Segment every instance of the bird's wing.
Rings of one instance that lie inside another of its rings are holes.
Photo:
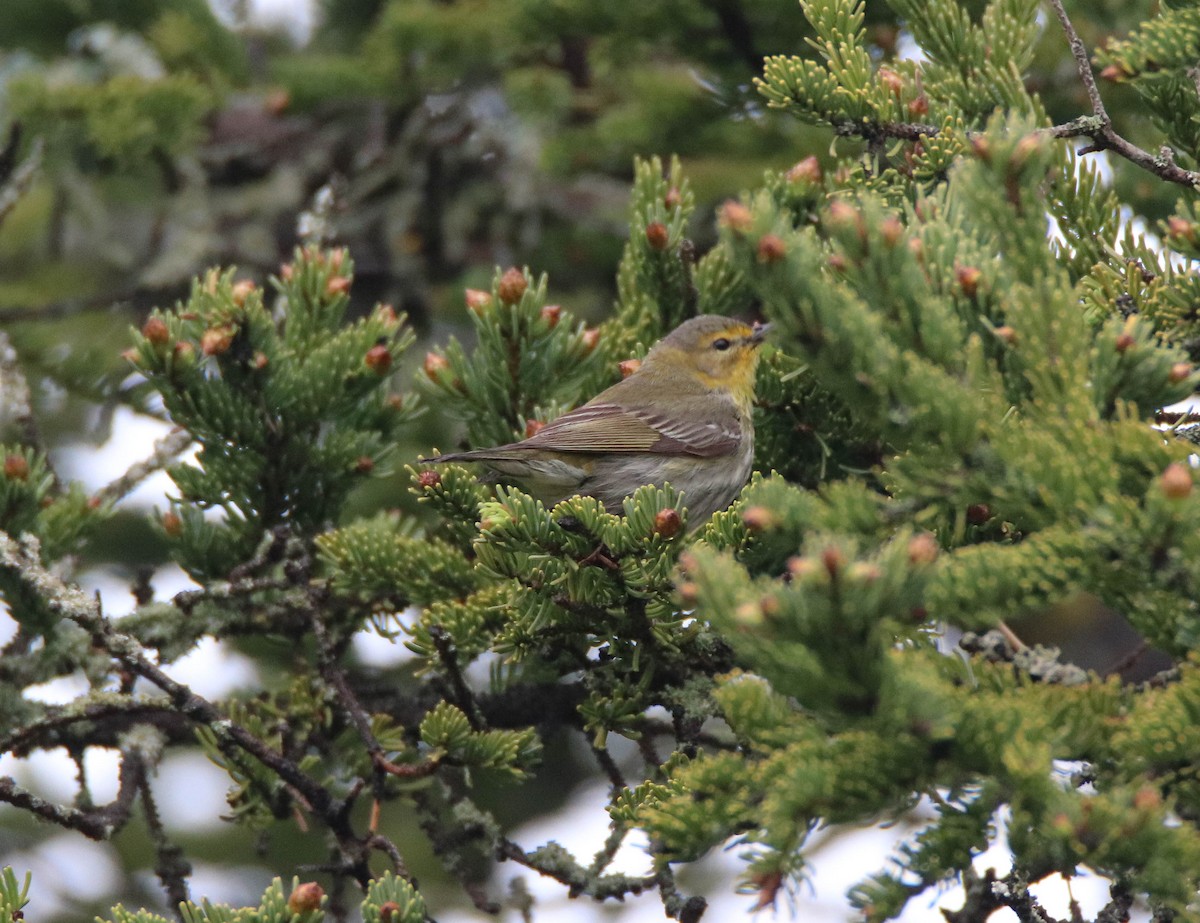
[[[668,414],[645,408],[628,408],[605,402],[592,402],[560,417],[522,444],[527,447],[561,452],[686,454],[701,457],[716,457],[733,451],[740,444],[741,428],[733,413],[723,414],[716,420],[685,421],[674,418]]]

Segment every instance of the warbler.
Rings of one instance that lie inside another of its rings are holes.
[[[512,477],[545,502],[552,503],[574,494],[596,497],[609,512],[619,513],[624,499],[641,486],[669,483],[681,492],[693,528],[732,503],[749,476],[753,458],[752,404],[759,348],[770,325],[751,325],[722,316],[702,315],[686,321],[657,343],[631,375],[598,394],[592,400],[552,421],[530,438],[501,446],[435,456],[426,462],[479,461],[498,473]]]

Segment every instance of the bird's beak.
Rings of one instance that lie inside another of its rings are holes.
[[[763,342],[767,334],[771,329],[773,325],[769,323],[763,323],[755,322],[752,328],[752,332],[748,340],[752,345],[757,346]]]

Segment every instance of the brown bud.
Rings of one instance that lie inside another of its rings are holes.
[[[654,521],[654,532],[668,539],[678,535],[683,526],[682,518],[677,510],[673,508],[664,508],[656,513]]]
[[[830,577],[837,577],[838,573],[843,569],[846,563],[845,557],[841,550],[835,547],[829,547],[824,550],[821,555],[821,561]]]
[[[830,205],[828,211],[829,223],[846,225],[853,224],[858,226],[861,231],[865,231],[862,212],[857,207],[842,199],[835,199]]]
[[[10,454],[5,457],[4,462],[4,475],[6,479],[14,481],[23,481],[27,480],[29,472],[29,466],[25,457],[17,454]]]
[[[382,303],[376,306],[375,313],[376,319],[385,326],[389,328],[395,328],[399,323],[399,317],[395,309],[391,304],[386,303]]]
[[[760,607],[754,602],[745,602],[738,605],[734,611],[734,619],[743,625],[756,625],[762,622],[763,617],[763,613]]]
[[[256,287],[254,281],[247,279],[237,281],[232,287],[231,296],[234,304],[240,307],[244,306],[247,299]]]
[[[985,523],[992,518],[992,512],[989,505],[983,503],[973,504],[968,506],[966,512],[966,518],[969,524],[980,525]]]
[[[1017,342],[1017,334],[1013,327],[1007,325],[1003,325],[995,328],[994,333],[997,338],[1009,346],[1015,346]]]
[[[303,914],[319,910],[325,895],[320,885],[315,882],[306,882],[298,885],[293,891],[289,897],[287,904],[288,911],[293,914]]]
[[[769,264],[778,262],[786,256],[786,247],[782,239],[772,234],[766,234],[760,238],[757,249],[757,258],[759,262]]]
[[[380,923],[392,923],[393,918],[399,913],[401,909],[398,903],[394,901],[387,901],[379,906]]]
[[[1166,222],[1169,237],[1179,238],[1190,242],[1194,240],[1195,234],[1195,227],[1194,223],[1178,215],[1173,215],[1168,218]]]
[[[1162,796],[1158,789],[1150,785],[1146,785],[1139,788],[1135,794],[1133,800],[1134,808],[1140,811],[1154,811],[1162,805]]]
[[[184,341],[180,341],[175,344],[173,348],[173,354],[176,361],[182,363],[190,362],[194,357],[194,348],[191,343]]]
[[[883,86],[895,96],[899,97],[903,90],[904,82],[900,74],[890,68],[885,66],[879,68],[877,75],[879,82]]]
[[[465,291],[465,301],[467,309],[477,315],[482,315],[492,305],[492,296],[488,291],[467,288]]]
[[[618,363],[618,367],[622,378],[628,378],[640,368],[641,364],[641,360],[637,359],[627,359]]]
[[[387,403],[390,409],[399,412],[404,408],[404,400],[402,395],[398,394],[393,394],[388,396]]]
[[[668,210],[672,210],[678,207],[681,203],[682,199],[680,191],[677,187],[670,187],[664,196],[663,203]]]
[[[1115,64],[1111,64],[1101,69],[1099,76],[1103,79],[1115,82],[1121,81],[1126,75],[1123,68]]]
[[[1193,373],[1193,367],[1188,363],[1184,362],[1180,362],[1172,365],[1168,375],[1168,382],[1172,384],[1178,384],[1188,379]]]
[[[687,607],[692,607],[696,605],[699,599],[699,589],[696,583],[689,581],[684,581],[677,584],[676,589],[682,604]]]
[[[1182,463],[1174,462],[1165,469],[1160,477],[1160,486],[1165,496],[1171,499],[1182,499],[1188,497],[1192,491],[1193,481],[1190,469]]]
[[[124,360],[132,362],[136,362],[138,358],[138,354],[136,350],[131,348],[121,351],[120,356]]]
[[[291,98],[289,93],[286,89],[277,87],[269,91],[264,98],[263,103],[265,111],[274,116],[282,115],[290,106],[291,102]]]
[[[645,236],[648,246],[653,250],[660,252],[666,250],[669,244],[669,231],[664,223],[656,221],[648,224],[645,228]]]
[[[388,347],[381,343],[371,347],[364,356],[364,364],[376,374],[382,376],[388,373],[392,364],[392,356]]]
[[[523,272],[513,266],[504,272],[497,286],[497,293],[501,301],[506,304],[514,304],[520,301],[528,287],[528,282]]]
[[[910,562],[917,565],[925,565],[933,563],[937,559],[940,550],[937,542],[930,533],[919,533],[910,539],[907,550]]]
[[[290,263],[286,263],[281,266],[279,274],[280,279],[286,282],[292,280],[294,273],[294,265]]]
[[[719,214],[719,223],[734,232],[740,234],[747,232],[753,224],[753,216],[749,209],[744,205],[734,200],[728,200],[721,207]]]
[[[1013,150],[1012,163],[1019,169],[1023,167],[1027,161],[1041,149],[1043,145],[1041,140],[1036,135],[1026,135],[1019,140]]]
[[[348,254],[345,247],[331,250],[328,257],[328,265],[332,272],[336,274],[340,274]]]
[[[742,514],[742,520],[747,529],[754,534],[773,528],[779,521],[777,514],[766,506],[758,505],[753,505],[745,508]]]
[[[1115,351],[1122,355],[1135,345],[1135,338],[1127,332],[1123,332],[1117,336],[1115,343]]]
[[[525,432],[525,438],[531,438],[541,431],[547,425],[543,422],[535,419],[531,419],[526,421]]]
[[[929,100],[925,93],[921,93],[907,103],[907,108],[910,115],[914,117],[919,118],[926,116],[929,111]]]
[[[984,135],[972,135],[969,140],[970,147],[977,158],[985,163],[991,163],[993,152],[993,148],[990,138]]]
[[[802,579],[812,574],[817,569],[814,560],[798,555],[789,558],[787,562],[787,571],[791,579],[796,580]]]
[[[439,379],[441,372],[449,367],[449,361],[441,355],[431,352],[427,352],[423,366],[425,374],[432,380],[436,381]]]
[[[974,297],[977,292],[979,283],[982,277],[982,273],[977,267],[971,266],[961,266],[956,269],[955,275],[961,290],[967,297]]]
[[[417,482],[420,487],[424,489],[431,489],[440,485],[442,480],[441,474],[437,471],[433,469],[425,469],[420,471],[417,477]]]
[[[370,473],[375,468],[375,461],[369,456],[364,455],[359,457],[355,463],[354,469],[357,473],[364,474]]]
[[[229,327],[219,327],[206,329],[201,338],[201,350],[206,355],[214,356],[222,354],[228,350],[232,344],[233,332]]]
[[[797,163],[788,170],[785,176],[789,183],[817,184],[821,182],[823,176],[820,164],[816,157],[810,155]]]
[[[331,275],[326,282],[325,290],[326,294],[332,296],[339,295],[343,295],[349,292],[351,285],[351,281],[349,277],[340,275]]]
[[[924,243],[920,238],[914,237],[908,238],[908,247],[910,251],[919,262],[923,261],[925,253]]]
[[[180,536],[183,530],[183,523],[181,517],[176,513],[172,511],[168,511],[161,516],[161,524],[166,534],[172,538]]]
[[[599,343],[600,337],[600,332],[598,328],[586,328],[582,334],[582,339],[585,350],[589,353],[595,350]]]
[[[253,354],[252,362],[255,369],[261,370],[267,367],[269,363],[268,356],[262,351],[257,351]]]
[[[758,605],[763,615],[769,618],[774,618],[780,613],[782,606],[778,598],[772,595],[767,595],[761,598]]]
[[[89,511],[94,511],[99,509],[103,506],[105,501],[99,496],[93,495],[87,500],[87,507]]]
[[[847,261],[843,255],[838,253],[832,253],[827,260],[827,265],[834,271],[839,273],[843,272],[847,269],[848,265]]]
[[[904,227],[899,218],[893,215],[889,215],[880,223],[880,232],[881,236],[888,247],[894,247],[900,240],[904,233]]]
[[[165,344],[169,339],[169,329],[165,321],[160,316],[152,316],[144,324],[141,333],[151,343],[157,346]]]
[[[875,583],[882,577],[883,573],[879,566],[871,562],[860,562],[853,562],[846,570],[847,578],[854,582],[866,584]]]
[[[544,305],[541,310],[540,314],[542,318],[548,325],[552,329],[558,325],[562,312],[562,307],[556,303],[549,305]]]

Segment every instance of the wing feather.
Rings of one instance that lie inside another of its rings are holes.
[[[553,421],[533,437],[525,441],[524,446],[560,452],[686,454],[702,457],[714,457],[729,453],[739,445],[741,430],[735,414],[723,414],[722,420],[682,421],[645,408],[626,408],[615,404],[602,402],[587,404]]]

